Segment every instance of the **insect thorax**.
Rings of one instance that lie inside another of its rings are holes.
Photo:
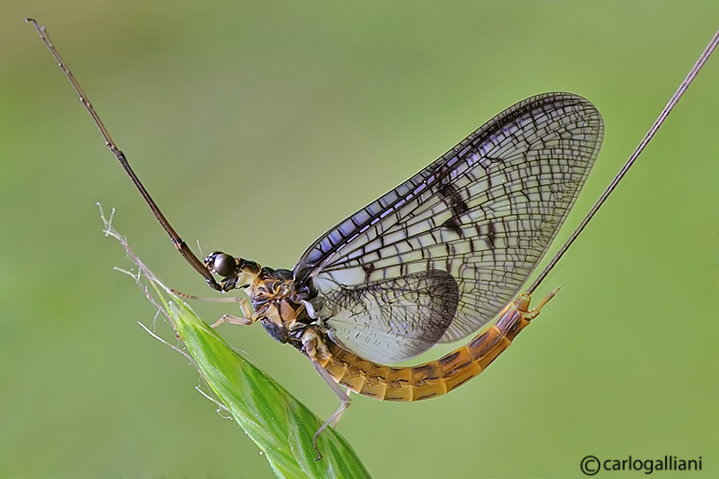
[[[264,328],[273,338],[282,343],[289,343],[304,353],[302,338],[306,330],[315,320],[310,317],[302,300],[297,297],[294,279],[292,272],[288,270],[263,267],[256,278],[247,290],[256,315],[256,319],[260,321]]]

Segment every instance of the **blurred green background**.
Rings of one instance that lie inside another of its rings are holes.
[[[115,138],[176,229],[192,247],[223,250],[275,267],[291,267],[306,247],[330,227],[418,171],[500,110],[530,95],[559,89],[582,94],[596,104],[606,120],[603,152],[559,238],[564,240],[610,181],[719,26],[719,2],[435,2],[256,2],[84,1],[4,1],[0,11],[0,477],[273,477],[266,461],[241,430],[195,390],[200,376],[188,361],[150,337],[136,322],[152,323],[155,311],[132,281],[111,268],[130,266],[119,244],[104,237],[95,202],[117,209],[114,224],[161,280],[188,293],[210,295],[201,278],[183,262],[109,151],[25,16],[33,16],[46,26]],[[602,459],[702,457],[706,477],[719,472],[719,326],[717,308],[719,290],[719,55],[712,59],[629,176],[540,289],[538,296],[561,284],[563,290],[513,348],[480,377],[447,396],[415,404],[392,404],[357,397],[338,427],[376,477],[580,477],[579,460],[590,454]],[[337,408],[337,399],[300,354],[270,338],[260,327],[221,327],[226,339],[324,418]],[[194,304],[199,313],[210,322],[228,310],[228,306]],[[158,330],[167,337],[170,327],[159,323]]]

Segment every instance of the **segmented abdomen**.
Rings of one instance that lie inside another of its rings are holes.
[[[382,400],[407,402],[425,399],[445,394],[478,375],[500,354],[511,345],[512,341],[521,330],[528,325],[532,317],[527,310],[530,299],[528,295],[522,295],[503,310],[497,322],[484,330],[468,343],[437,360],[410,367],[395,367],[374,363],[343,349],[331,342],[327,344],[331,358],[320,361],[320,365],[329,373],[336,382],[359,394]]]

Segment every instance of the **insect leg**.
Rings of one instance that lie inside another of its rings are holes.
[[[197,257],[176,232],[154,201],[129,164],[128,160],[112,139],[107,129],[67,65],[63,61],[51,40],[45,27],[39,25],[35,19],[26,17],[25,21],[33,25],[41,39],[56,61],[77,94],[81,102],[94,121],[102,136],[108,149],[113,153],[138,190],[160,224],[170,237],[175,247],[183,257],[198,273],[202,275],[209,286],[218,291],[222,291],[222,287],[216,281],[209,270]]]
[[[237,303],[245,316],[241,317],[227,314],[223,315],[220,319],[211,325],[212,329],[224,323],[239,325],[250,325],[257,321],[247,303],[247,299],[242,297],[223,297],[219,298],[203,297],[187,294],[175,289],[171,289],[172,293],[181,298],[191,300],[195,300],[211,302],[228,302]]]
[[[236,325],[250,325],[257,321],[257,317],[250,308],[246,298],[235,298],[244,316],[236,316],[227,314],[223,315],[220,319],[211,325],[213,329],[222,324],[225,323]]]
[[[336,382],[325,369],[323,369],[319,363],[313,361],[312,363],[317,371],[333,391],[337,395],[341,402],[340,406],[338,408],[330,417],[315,433],[313,437],[313,445],[318,455],[314,460],[318,461],[322,459],[322,455],[318,448],[317,441],[319,436],[323,430],[329,426],[334,428],[337,424],[342,414],[351,404],[351,398],[347,389]]]
[[[233,303],[241,303],[245,299],[238,297],[206,297],[187,294],[173,288],[170,288],[170,291],[175,295],[184,299],[210,302]]]

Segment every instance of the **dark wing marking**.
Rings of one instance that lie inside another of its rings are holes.
[[[465,337],[489,322],[519,291],[544,254],[575,201],[599,151],[603,134],[602,118],[594,106],[584,98],[569,93],[550,93],[529,98],[500,113],[436,161],[407,181],[342,222],[308,248],[294,268],[296,288],[318,294],[312,301],[324,304],[316,314],[333,326],[332,316],[354,321],[358,328],[370,328],[379,335],[396,331],[383,314],[371,314],[365,299],[352,302],[342,301],[347,297],[374,298],[376,311],[382,311],[381,295],[373,295],[373,289],[379,290],[418,273],[439,270],[448,272],[457,281],[459,296],[456,315],[438,342],[449,342]],[[432,309],[424,305],[421,294],[414,305],[405,308],[417,315],[413,323],[419,337],[427,329],[417,325],[425,321],[434,322]],[[375,348],[344,337],[344,345],[354,351]],[[433,344],[407,348],[413,355],[428,349]],[[344,330],[352,331],[352,324],[342,325]]]

